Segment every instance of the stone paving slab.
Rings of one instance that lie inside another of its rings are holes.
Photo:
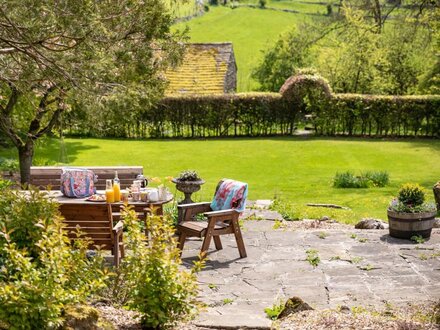
[[[396,239],[389,236],[387,230],[324,230],[320,229],[298,230],[273,229],[274,221],[260,220],[244,221],[243,235],[248,254],[248,258],[240,259],[233,235],[222,236],[223,250],[216,251],[212,245],[206,266],[197,277],[200,283],[200,299],[208,306],[193,323],[199,327],[269,329],[272,322],[265,317],[264,308],[292,296],[299,296],[316,309],[336,308],[343,305],[381,308],[387,303],[397,306],[410,302],[421,302],[440,298],[440,229],[434,229],[430,241],[417,245],[407,240]],[[200,239],[193,239],[186,243],[182,258],[185,265],[190,265],[197,257],[201,244]],[[306,260],[308,249],[316,249],[321,261],[315,268]],[[318,237],[323,230],[328,235],[323,239]]]

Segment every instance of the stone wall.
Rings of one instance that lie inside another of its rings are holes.
[[[228,61],[228,65],[227,72],[225,77],[224,90],[225,93],[232,93],[236,92],[237,86],[237,68],[235,58],[233,52],[231,52],[230,57]]]

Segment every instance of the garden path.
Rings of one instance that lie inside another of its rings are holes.
[[[265,220],[244,220],[243,234],[248,255],[244,260],[239,258],[234,238],[230,235],[222,236],[224,250],[218,251],[210,250],[206,266],[197,277],[200,283],[200,298],[207,306],[193,323],[197,327],[270,329],[271,322],[265,315],[264,309],[289,297],[298,296],[316,309],[337,308],[341,306],[357,306],[383,308],[388,304],[399,306],[407,303],[428,301],[440,298],[440,229],[434,229],[430,240],[422,244],[415,244],[410,241],[391,238],[386,230],[360,230],[339,226],[335,229],[329,228],[301,229],[293,230],[287,227],[274,229],[274,219],[279,219],[279,214],[270,211],[253,209],[256,217],[264,216]],[[182,256],[184,264],[188,265],[197,258],[201,242],[196,239],[187,242]],[[307,259],[307,250],[315,250],[320,260],[317,266],[313,267]]]

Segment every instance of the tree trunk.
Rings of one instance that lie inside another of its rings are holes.
[[[440,181],[436,183],[433,188],[434,196],[438,213],[440,210]]]
[[[34,143],[30,138],[26,143],[26,144],[18,148],[19,156],[20,172],[21,184],[29,184],[30,182],[30,167],[32,166],[32,162],[34,153]]]

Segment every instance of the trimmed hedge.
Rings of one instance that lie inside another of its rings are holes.
[[[90,127],[90,123],[79,117],[74,119],[75,129],[68,125],[71,133],[110,137],[134,137],[138,138],[189,137],[249,136],[287,135],[293,133],[297,124],[307,118],[314,127],[316,134],[321,135],[403,136],[417,136],[440,137],[440,95],[410,96],[388,96],[345,94],[333,94],[326,80],[317,75],[298,75],[288,78],[279,93],[249,93],[206,95],[182,95],[166,97],[153,107],[147,106],[142,113],[129,116],[111,118],[105,113],[97,125]]]
[[[253,136],[283,134],[291,134],[294,130],[294,125],[297,113],[279,93],[243,93],[241,94],[201,95],[175,96],[167,97],[161,100],[155,108],[145,113],[142,120],[149,123],[151,128],[149,136],[166,137],[170,136],[179,137],[233,136]]]
[[[316,133],[320,135],[335,135],[339,134],[348,135],[387,136],[417,136],[440,137],[440,95],[412,96],[389,96],[342,94],[333,94],[331,98],[312,111],[312,120]]]

